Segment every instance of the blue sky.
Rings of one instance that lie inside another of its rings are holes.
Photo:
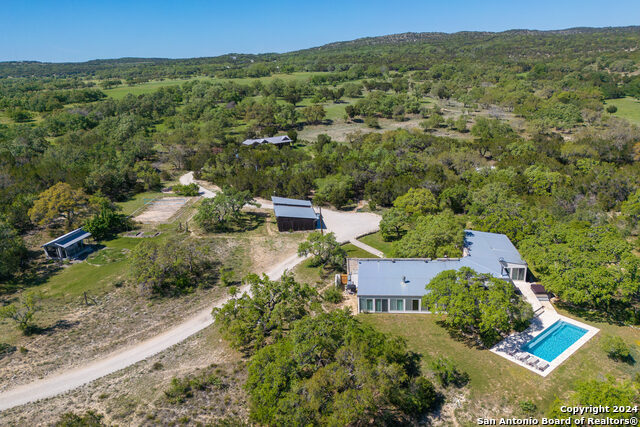
[[[80,1],[58,0],[3,0],[0,9],[0,60],[79,61],[130,56],[179,58],[213,56],[231,52],[245,53],[282,52],[321,45],[329,42],[411,31],[417,32],[430,31],[453,32],[468,30],[499,31],[510,29],[559,29],[580,26],[620,26],[640,24],[640,0],[619,0],[614,2],[561,0],[464,1],[460,0],[322,1],[263,1],[145,0]]]

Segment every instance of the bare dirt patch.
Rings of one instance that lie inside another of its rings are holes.
[[[133,219],[136,221],[145,224],[153,224],[166,223],[185,205],[192,200],[192,198],[184,197],[164,197],[147,204],[143,212],[138,215]]]

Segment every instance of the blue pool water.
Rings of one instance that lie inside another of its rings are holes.
[[[552,361],[584,335],[588,331],[565,321],[559,320],[545,330],[533,339],[521,347],[521,350],[532,354],[548,362]]]

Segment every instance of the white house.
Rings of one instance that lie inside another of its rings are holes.
[[[348,282],[356,286],[358,299],[358,312],[424,312],[428,310],[422,306],[421,298],[427,293],[425,287],[435,276],[443,271],[468,267],[480,273],[486,273],[500,279],[526,281],[527,265],[506,235],[469,230],[465,230],[464,252],[462,258],[442,258],[438,259],[394,258],[349,259],[347,263]]]

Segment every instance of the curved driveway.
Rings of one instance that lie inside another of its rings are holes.
[[[0,394],[0,411],[57,395],[71,390],[134,364],[162,351],[184,340],[213,323],[211,312],[213,308],[223,305],[228,298],[220,301],[170,329],[152,338],[140,342],[130,347],[123,348],[83,366],[64,371],[34,382],[16,387]],[[371,213],[341,212],[324,209],[323,214],[328,231],[334,231],[339,241],[346,242],[364,234],[375,232],[378,228],[380,216]],[[278,263],[266,273],[272,279],[278,279],[285,270],[289,270],[305,259],[294,255],[281,260],[273,260]],[[182,185],[194,182],[193,173],[191,172],[179,178]],[[213,191],[200,186],[200,191],[203,197],[212,197],[216,195]],[[263,208],[272,207],[269,202],[264,202]]]

